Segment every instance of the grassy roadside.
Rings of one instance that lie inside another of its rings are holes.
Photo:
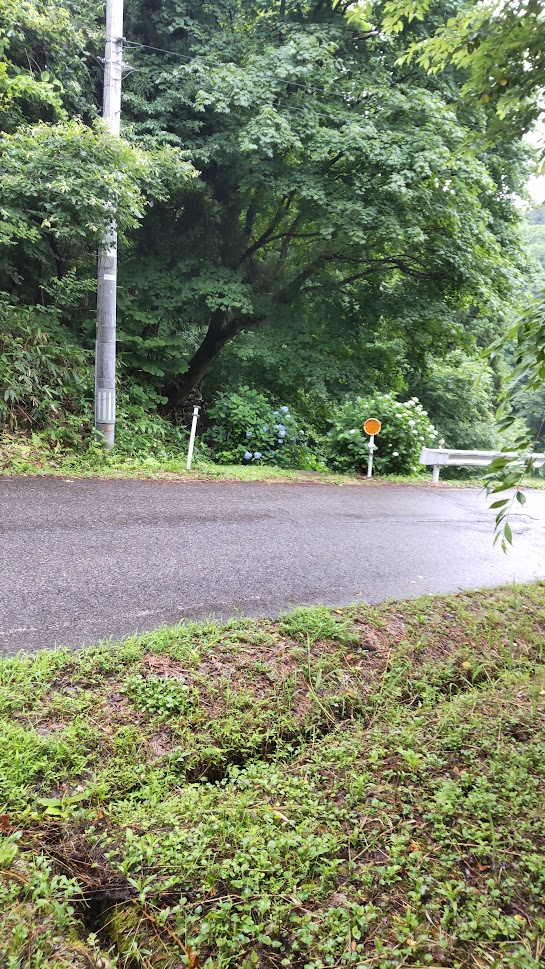
[[[186,471],[186,454],[181,454],[179,458],[160,460],[154,457],[124,457],[117,455],[106,455],[98,451],[81,454],[61,451],[55,453],[26,439],[13,438],[0,443],[0,477],[28,476],[43,477],[125,479],[129,478],[162,481],[238,481],[245,482],[327,484],[342,486],[373,487],[377,485],[431,485],[431,470],[422,469],[421,474],[376,476],[369,480],[361,475],[340,474],[329,471],[290,470],[266,466],[216,465],[196,455],[191,472]],[[481,479],[472,477],[463,479],[441,479],[438,488],[483,488]],[[545,478],[536,475],[525,479],[522,487],[545,490]]]
[[[278,621],[237,620],[175,627],[74,653],[58,651],[4,661],[0,668],[0,965],[8,967],[194,967],[213,969],[360,967],[501,967],[539,969],[545,958],[545,584],[344,609],[304,609]]]
[[[361,484],[366,480],[358,476],[336,474],[328,471],[315,472],[288,470],[266,466],[223,466],[214,464],[201,457],[196,450],[191,473],[186,470],[186,453],[180,453],[179,457],[160,460],[152,456],[141,456],[129,457],[116,454],[104,454],[99,448],[79,454],[73,451],[49,449],[37,436],[35,439],[12,435],[0,440],[0,476],[45,476],[79,478],[92,477],[187,481],[202,480],[227,480],[277,482],[312,482],[338,484]],[[401,481],[421,480],[407,475]]]
[[[205,459],[196,452],[191,472],[186,471],[186,453],[182,453],[176,458],[161,459],[151,456],[129,457],[117,454],[105,454],[99,449],[78,453],[74,451],[50,449],[38,438],[5,435],[0,441],[0,477],[18,476],[125,479],[129,478],[165,481],[190,481],[209,480],[276,483],[310,483],[372,487],[378,484],[401,485],[431,485],[431,469],[424,469],[416,474],[380,476],[376,475],[370,480],[361,475],[341,474],[326,470],[320,471],[290,470],[266,466],[217,465]],[[437,487],[448,488],[483,488],[483,481],[477,478],[450,479],[443,477]],[[537,474],[524,480],[524,488],[545,489],[545,478]]]
[[[375,476],[369,480],[365,476],[298,470],[290,470],[263,466],[245,467],[236,465],[230,466],[215,465],[199,459],[195,462],[190,472],[186,470],[184,460],[162,462],[152,459],[103,460],[94,464],[60,459],[56,462],[39,463],[24,460],[15,464],[0,465],[0,477],[56,477],[72,479],[87,478],[148,480],[182,482],[209,481],[281,483],[304,484],[324,484],[342,486],[371,487],[389,485],[431,486],[431,474],[426,474]],[[479,478],[442,480],[433,488],[483,488],[484,484]],[[545,480],[536,477],[525,479],[523,488],[545,490]]]

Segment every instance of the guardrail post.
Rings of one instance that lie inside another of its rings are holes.
[[[433,465],[432,478],[432,483],[439,483],[440,469],[440,464],[438,463]],[[445,442],[442,438],[438,443],[438,449],[442,450]]]

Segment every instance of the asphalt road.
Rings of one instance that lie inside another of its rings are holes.
[[[200,483],[2,478],[0,482],[0,655],[58,645],[76,647],[110,637],[114,639],[188,618],[240,614],[274,614],[297,604],[343,604],[364,599],[372,601],[545,577],[545,492],[530,492],[525,508],[515,516],[515,548],[507,556],[492,547],[493,518],[481,493],[475,489],[458,490],[374,485],[370,487],[233,483]]]

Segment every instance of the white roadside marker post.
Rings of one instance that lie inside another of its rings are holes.
[[[375,449],[374,438],[374,434],[370,435],[369,452],[367,471],[367,477],[371,479],[373,472],[373,453]]]
[[[186,467],[189,472],[191,468],[194,447],[198,417],[200,408],[198,406],[194,406],[193,413],[192,424],[190,434],[187,462]]]
[[[377,448],[374,442],[375,439],[375,435],[379,433],[381,429],[381,422],[375,418],[368,418],[364,424],[364,431],[370,435],[368,464],[367,469],[367,478],[371,478],[373,474],[373,456],[374,452]]]

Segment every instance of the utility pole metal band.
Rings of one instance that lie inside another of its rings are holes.
[[[115,389],[101,389],[96,391],[95,402],[95,425],[115,423],[116,419],[115,394]]]

